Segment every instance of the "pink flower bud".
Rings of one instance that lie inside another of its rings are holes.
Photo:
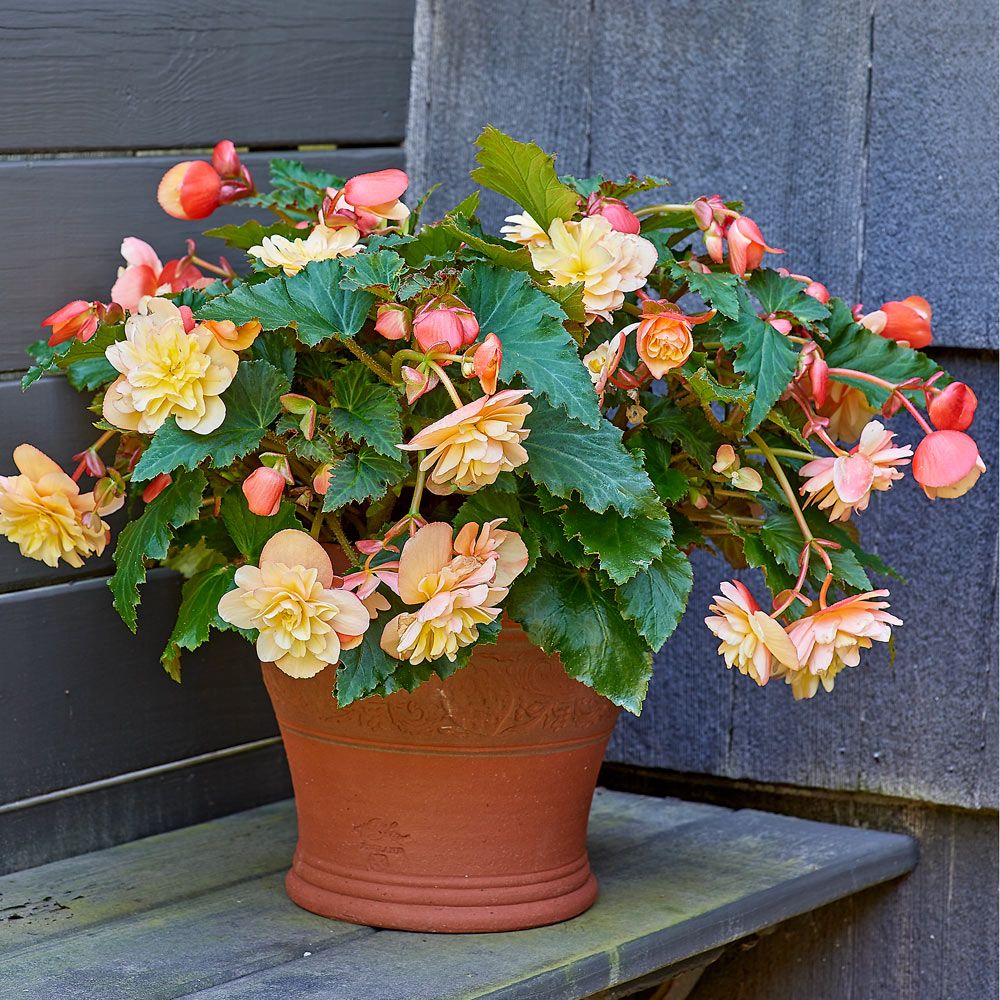
[[[440,380],[437,375],[408,366],[403,365],[401,369],[401,374],[404,381],[407,402],[411,405],[424,394],[437,386]]]
[[[218,173],[206,161],[186,161],[177,164],[166,172],[160,182],[157,192],[157,199],[162,208],[170,215],[178,219],[189,220],[204,218],[210,215],[219,206],[222,183]]]
[[[976,410],[978,401],[974,392],[967,384],[955,381],[931,399],[928,406],[928,412],[933,425],[940,430],[965,431],[972,424]]]
[[[764,239],[757,224],[746,216],[739,216],[732,222],[727,232],[730,270],[735,274],[742,275],[759,267],[765,252],[780,253],[785,251],[769,246]]]
[[[41,323],[41,327],[52,326],[52,332],[48,342],[49,346],[56,346],[74,337],[81,342],[85,342],[93,336],[99,326],[102,304],[95,301],[74,300],[44,319]]]
[[[828,366],[824,359],[816,356],[809,367],[809,377],[812,398],[817,408],[821,408],[825,405],[829,387]]]
[[[917,445],[912,462],[912,473],[930,499],[960,497],[972,488],[986,469],[973,439],[962,431],[947,429],[931,432]]]
[[[491,332],[476,349],[473,354],[473,372],[478,379],[483,390],[488,396],[496,392],[497,382],[502,361],[502,344],[498,337]]]
[[[312,483],[314,492],[318,495],[325,495],[329,487],[331,469],[331,465],[327,463],[319,467],[314,475]]]
[[[723,232],[731,219],[737,214],[727,207],[719,194],[709,196],[702,196],[696,199],[691,206],[698,226],[703,232],[707,232],[714,225]]]
[[[413,320],[413,335],[419,345],[426,353],[435,347],[454,354],[475,342],[479,333],[479,324],[471,310],[455,296],[444,296],[418,308]]]
[[[903,300],[884,303],[879,311],[886,318],[877,330],[863,320],[864,325],[888,339],[903,343],[913,349],[923,349],[932,343],[931,319],[932,311],[929,303],[920,296],[911,296]]]
[[[797,274],[792,273],[785,268],[777,268],[778,273],[786,277],[790,277],[801,282],[806,286],[803,290],[804,294],[811,296],[826,305],[830,298],[830,294],[825,285],[805,275]]]
[[[172,481],[172,477],[167,473],[160,473],[151,480],[145,487],[142,493],[142,498],[145,503],[151,503]]]
[[[402,196],[408,185],[408,176],[404,171],[393,168],[362,174],[351,178],[345,183],[342,193],[344,197],[351,205],[372,208],[396,201]]]
[[[181,305],[178,310],[181,316],[185,332],[190,334],[197,324],[190,307],[186,305]]]
[[[251,512],[259,516],[274,516],[278,511],[286,483],[284,476],[278,470],[262,465],[253,471],[243,482],[242,490]]]
[[[409,309],[399,303],[387,303],[378,307],[375,325],[376,331],[388,340],[393,341],[405,339],[410,336],[412,325],[412,316]]]
[[[588,217],[593,216],[601,216],[610,224],[613,229],[621,233],[637,235],[640,231],[640,221],[637,216],[630,211],[622,200],[602,196],[595,191],[588,198],[585,213]]]
[[[234,143],[230,140],[221,140],[214,148],[212,156],[212,165],[221,178],[232,178],[240,176],[242,165]]]

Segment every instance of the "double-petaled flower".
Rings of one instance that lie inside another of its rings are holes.
[[[261,662],[271,662],[291,677],[304,678],[313,676],[329,665],[338,663],[342,651],[359,645],[371,619],[365,606],[353,593],[332,587],[334,576],[330,559],[323,547],[304,531],[287,529],[275,534],[263,547],[258,566],[244,565],[235,572],[236,588],[223,596],[218,605],[218,614],[223,620],[240,628],[258,630],[256,650]]]
[[[609,340],[601,344],[582,358],[599,398],[602,402],[608,381],[617,369],[621,360],[625,348],[626,336],[625,331],[621,331]]]
[[[715,309],[696,315],[687,315],[673,304],[650,300],[643,303],[643,312],[636,334],[636,345],[639,356],[655,378],[661,378],[666,372],[682,366],[693,350],[692,330],[694,326],[710,321],[715,315]]]
[[[314,227],[307,237],[291,240],[279,235],[265,236],[261,244],[250,248],[248,254],[257,258],[267,267],[280,267],[286,276],[294,276],[310,262],[346,256],[352,256],[362,249],[358,244],[360,233],[352,224],[331,228],[321,224]]]

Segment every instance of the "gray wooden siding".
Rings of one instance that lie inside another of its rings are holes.
[[[414,10],[409,0],[305,2],[288,9],[254,0],[223,11],[185,0],[168,6],[146,0],[128,7],[102,0],[80,7],[52,0],[31,5],[0,2],[0,203],[5,221],[0,256],[0,473],[12,472],[10,451],[29,440],[65,464],[94,438],[82,398],[59,378],[45,378],[22,397],[18,374],[29,365],[23,347],[41,336],[40,319],[72,298],[106,298],[115,276],[122,236],[135,234],[151,243],[164,261],[183,252],[184,239],[209,226],[261,214],[238,206],[223,209],[203,224],[174,221],[155,204],[155,188],[164,168],[227,137],[252,150],[244,159],[264,184],[270,156],[290,156],[344,174],[402,165]],[[77,571],[21,559],[12,545],[0,539],[0,631],[6,646],[0,678],[0,870],[11,870],[220,815],[290,794],[289,779],[273,716],[251,648],[226,637],[187,659],[183,686],[170,682],[157,662],[179,599],[179,578],[165,571],[153,571],[144,591],[138,638],[118,621],[107,586],[108,554]],[[225,250],[202,241],[205,256]]]
[[[737,990],[740,997],[992,997],[997,976],[985,950],[970,957],[982,926],[996,920],[995,872],[987,866],[979,883],[975,871],[995,843],[997,794],[997,443],[996,6],[988,0],[851,0],[726,3],[721,0],[557,0],[542,6],[522,0],[488,8],[451,0],[418,0],[407,156],[414,183],[446,182],[430,205],[441,212],[470,188],[471,143],[485,121],[551,148],[567,173],[657,173],[673,178],[669,201],[718,192],[742,198],[768,238],[788,251],[781,263],[825,280],[833,292],[874,309],[882,300],[924,293],[935,308],[936,357],[980,394],[980,413],[975,429],[990,476],[961,501],[928,503],[909,481],[866,512],[859,523],[866,538],[909,582],[890,582],[894,609],[903,618],[894,665],[880,652],[840,678],[834,694],[797,705],[778,685],[761,690],[725,670],[700,619],[727,566],[698,556],[690,614],[659,656],[643,717],[623,719],[608,750],[610,760],[684,773],[696,795],[699,773],[716,782],[797,785],[803,815],[823,796],[865,794],[866,807],[847,820],[891,827],[897,800],[920,812],[925,857],[903,894],[884,889],[886,901],[851,932],[841,917],[816,918],[807,962],[816,962],[825,934],[842,949],[855,940],[860,965],[850,982],[851,954],[832,957],[812,973],[795,956],[762,950],[774,967]],[[865,951],[859,937],[873,938],[927,975],[926,985],[897,963],[879,979],[878,950]],[[941,919],[965,946],[953,953],[926,927]],[[977,901],[970,908],[948,858],[977,858],[961,877]],[[511,206],[492,196],[485,199],[485,222],[494,228]],[[953,980],[962,952],[979,970]],[[977,820],[951,822],[952,810],[977,810]],[[784,977],[793,962],[798,969],[795,992]]]

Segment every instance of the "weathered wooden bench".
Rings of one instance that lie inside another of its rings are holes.
[[[603,891],[596,905],[581,917],[560,925],[517,933],[439,936],[377,930],[326,920],[297,908],[284,895],[282,881],[295,841],[294,807],[288,801],[0,878],[0,995],[11,1000],[119,1000],[171,998],[262,1000],[445,1000],[449,998],[541,998],[623,997],[649,985],[674,982],[656,995],[683,998],[699,973],[727,947],[793,916],[908,872],[916,862],[916,844],[906,836],[818,823],[777,815],[597,790],[591,823],[591,856]]]

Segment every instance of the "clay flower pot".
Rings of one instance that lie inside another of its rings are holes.
[[[268,663],[262,669],[282,733],[294,784],[300,836],[286,885],[290,899],[311,912],[356,923],[416,931],[465,932],[521,929],[565,920],[587,910],[598,894],[586,851],[586,828],[599,766],[620,709],[589,688],[567,676],[557,659],[535,648],[517,625],[505,625],[497,645],[478,647],[469,665],[443,682],[434,677],[411,694],[402,692],[337,708],[329,669],[310,679],[292,679]]]

